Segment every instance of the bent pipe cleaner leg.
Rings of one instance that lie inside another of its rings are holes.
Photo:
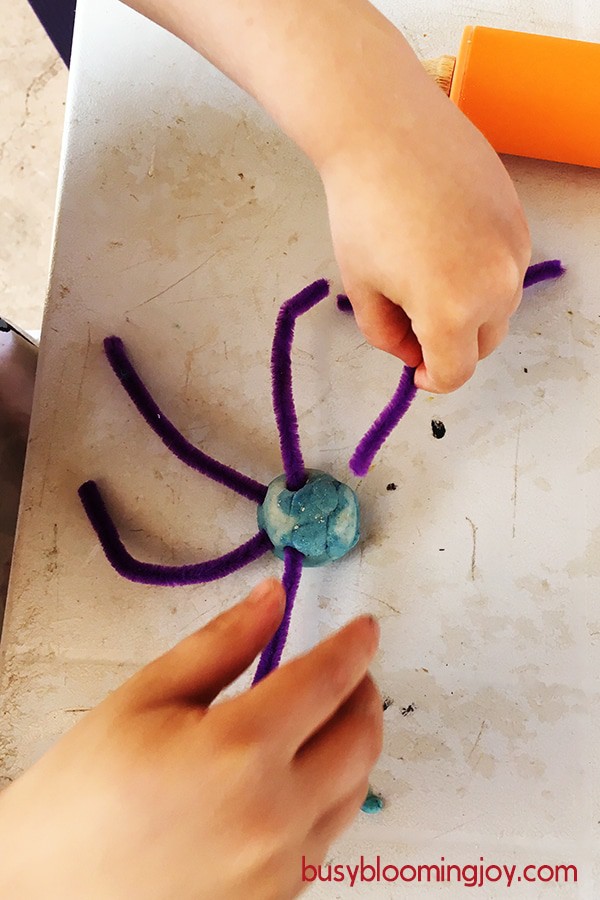
[[[122,340],[115,335],[104,339],[105,354],[111,367],[133,404],[149,426],[165,445],[180,461],[216,482],[221,484],[238,494],[259,504],[263,501],[267,491],[267,487],[211,457],[190,443],[164,414],[154,400],[129,359]]]
[[[328,281],[320,279],[301,291],[282,305],[277,318],[272,346],[271,365],[273,405],[279,436],[282,460],[289,490],[294,491],[302,487],[306,479],[306,472],[300,444],[298,422],[293,396],[291,352],[297,318],[309,310],[326,297],[329,291]]]
[[[257,669],[252,684],[256,684],[278,666],[285,646],[289,630],[292,612],[301,578],[303,555],[294,548],[289,547],[284,550],[284,571],[282,581],[286,597],[284,616],[275,634],[261,654]]]
[[[375,422],[360,441],[349,462],[349,466],[354,475],[361,477],[366,475],[373,460],[391,433],[408,410],[417,392],[414,382],[415,369],[405,366],[397,389],[388,405],[384,408]],[[540,282],[560,277],[566,270],[559,259],[540,262],[530,266],[525,275],[523,285],[524,289]],[[338,309],[343,312],[352,312],[351,303],[345,295],[338,295],[337,300]]]
[[[405,366],[397,388],[392,398],[363,437],[356,448],[349,462],[349,466],[353,474],[363,478],[367,473],[374,458],[396,426],[408,410],[417,392],[414,380],[415,369]]]
[[[260,531],[244,544],[220,557],[200,563],[176,566],[161,565],[139,561],[128,552],[107,509],[97,484],[89,480],[80,487],[78,493],[86,513],[110,564],[120,575],[133,582],[158,586],[180,586],[206,583],[220,579],[244,567],[264,555],[273,546],[265,532]]]
[[[523,287],[525,289],[537,283],[548,280],[557,278],[564,274],[566,270],[559,259],[548,260],[529,266],[524,277]]]

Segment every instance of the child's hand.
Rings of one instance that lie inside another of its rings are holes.
[[[381,699],[366,670],[377,646],[377,628],[369,618],[358,619],[304,656],[283,666],[246,693],[212,705],[219,692],[249,666],[274,632],[282,614],[284,600],[282,586],[272,579],[259,586],[248,598],[142,670],[81,721],[64,739],[0,797],[0,896],[22,900],[277,900],[295,896],[301,889],[301,858],[319,863],[333,839],[352,821],[366,795],[368,773],[380,753],[382,729]]]
[[[524,215],[509,176],[492,148],[427,75],[401,33],[366,0],[163,0],[126,0],[189,42],[257,97],[320,170],[328,197],[334,244],[343,279],[361,327],[370,342],[417,367],[416,386],[443,393],[457,388],[471,376],[478,360],[489,354],[507,333],[509,318],[520,302],[522,282],[530,257],[529,235]]]
[[[387,127],[354,138],[353,134],[321,169],[328,199],[334,244],[346,291],[352,302],[358,324],[370,343],[397,356],[416,369],[415,382],[419,388],[443,393],[459,387],[473,374],[478,360],[490,354],[506,335],[510,316],[521,301],[523,277],[531,255],[528,230],[517,195],[505,168],[482,136],[427,77],[417,68],[411,98],[404,97],[404,107],[394,115],[393,96],[381,95],[380,106],[389,108],[375,114]],[[407,104],[414,104],[414,117],[406,128]]]

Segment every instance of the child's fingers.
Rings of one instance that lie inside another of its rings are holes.
[[[523,299],[524,293],[523,286],[524,285],[520,284],[518,289],[514,295],[512,303],[510,307],[507,311],[508,316],[511,317],[518,309]]]
[[[233,729],[244,739],[271,745],[277,759],[285,763],[291,761],[300,747],[335,714],[365,676],[369,664],[377,649],[379,630],[377,624],[371,617],[363,616],[353,621],[305,655],[295,659],[273,672],[243,695],[213,708],[228,733]]]
[[[509,328],[509,322],[506,318],[497,322],[488,322],[479,329],[478,336],[478,341],[479,359],[483,359],[490,355],[500,344],[508,334]]]
[[[209,705],[222,689],[242,673],[253,661],[275,632],[283,613],[285,596],[281,583],[274,579],[268,579],[257,586],[247,598],[211,621],[202,629],[186,638],[165,654],[144,668],[128,684],[138,702],[155,704],[167,700],[190,700],[202,705]]]
[[[410,319],[401,307],[379,294],[374,293],[369,295],[351,296],[351,300],[357,324],[367,340],[371,345],[399,358],[407,365],[415,367],[423,360],[420,344],[413,331]]]
[[[369,780],[365,778],[350,794],[344,797],[334,806],[325,813],[315,824],[309,838],[310,844],[309,852],[316,856],[323,848],[327,848],[355,819],[367,795],[369,788]]]
[[[510,317],[516,312],[519,307],[523,297],[523,288],[521,282],[512,299],[512,301],[503,311],[503,312],[492,317],[480,327],[478,335],[479,358],[483,359],[490,355],[503,341],[506,337],[509,331],[510,323]]]
[[[312,796],[318,799],[318,804],[321,810],[332,807],[364,781],[380,754],[382,745],[383,717],[381,696],[370,676],[366,675],[350,697],[337,712],[298,752],[293,767],[299,786],[301,796]],[[330,777],[335,772],[335,778]]]
[[[478,329],[471,326],[462,329],[452,328],[433,332],[431,339],[422,338],[423,361],[417,368],[415,374],[415,383],[417,388],[434,393],[448,393],[460,387],[473,375],[479,358]]]

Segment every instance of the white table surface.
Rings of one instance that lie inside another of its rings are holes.
[[[269,391],[269,347],[278,304],[319,275],[331,278],[334,292],[341,287],[333,258],[321,183],[309,165],[254,104],[190,49],[112,0],[81,0],[70,88],[53,265],[42,338],[34,416],[2,652],[1,762],[4,779],[14,777],[129,674],[243,595],[261,577],[282,572],[272,556],[215,585],[161,590],[130,584],[111,572],[75,494],[82,480],[98,478],[132,552],[150,561],[193,562],[226,551],[255,531],[255,508],[176,462],[134,411],[101,354],[103,336],[119,333],[165,412],[202,448],[265,482],[281,472]],[[379,854],[389,863],[486,862],[579,865],[578,886],[519,885],[515,897],[598,897],[600,617],[600,352],[600,172],[540,162],[507,159],[532,225],[536,260],[559,256],[569,268],[564,280],[530,290],[507,341],[465,388],[448,397],[420,396],[359,488],[365,535],[359,549],[335,566],[308,572],[302,582],[287,655],[302,651],[359,612],[374,612],[382,624],[382,646],[372,672],[393,703],[386,712],[385,748],[371,781],[387,802],[380,816],[360,816],[329,857],[340,864]],[[295,353],[296,392],[306,459],[357,486],[345,467],[352,449],[397,383],[398,364],[366,346],[352,323],[326,301],[300,322]],[[422,57],[456,50],[463,26],[473,22],[600,41],[600,18],[592,3],[482,0],[478,4],[381,0],[379,5],[404,31]],[[312,896],[459,897],[459,886],[322,885]],[[435,441],[429,427],[433,415],[445,421],[447,435]],[[504,898],[507,889],[487,887],[478,895]]]

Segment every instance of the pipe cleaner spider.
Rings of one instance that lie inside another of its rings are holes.
[[[257,559],[271,549],[284,561],[283,584],[286,595],[286,609],[278,630],[261,655],[253,685],[278,666],[284,649],[303,565],[319,565],[341,557],[354,547],[359,537],[359,517],[358,502],[353,490],[324,473],[306,469],[301,449],[293,395],[291,353],[296,320],[328,295],[329,286],[326,280],[318,280],[281,305],[272,345],[271,364],[273,406],[278,430],[284,473],[267,486],[214,459],[188,441],[158,407],[134,368],[119,336],[105,338],[104,347],[108,362],[136,408],[154,432],[178,459],[197,471],[257,504],[259,531],[247,542],[218,558],[194,564],[175,566],[160,565],[136,560],[126,549],[95,482],[87,481],[78,489],[81,501],[109,562],[118,573],[132,581],[151,585],[174,586],[205,583],[225,577]],[[359,443],[349,462],[350,470],[357,476],[365,476],[376,454],[408,409],[416,393],[413,368],[405,366],[397,388],[391,400]],[[564,270],[557,259],[532,266],[527,271],[523,287],[560,275]],[[350,313],[352,308],[347,298],[340,294],[337,307]]]

